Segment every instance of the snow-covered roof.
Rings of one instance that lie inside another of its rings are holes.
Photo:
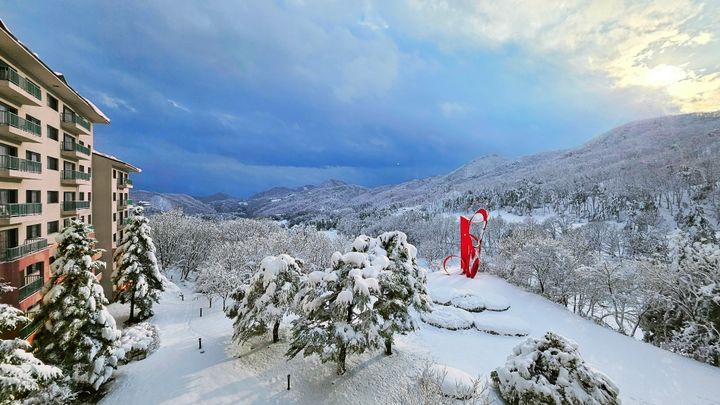
[[[124,161],[112,155],[106,154],[93,149],[93,154],[116,162],[127,167],[130,171],[132,171],[140,173],[142,170],[134,165]]]
[[[25,66],[28,72],[30,72],[48,88],[52,88],[54,93],[72,103],[74,109],[78,108],[83,116],[92,122],[99,123],[109,123],[110,119],[97,107],[90,102],[77,91],[68,84],[65,76],[61,73],[53,70],[44,62],[39,57],[36,53],[32,51],[14,35],[1,18],[0,20],[0,32],[6,33],[8,38],[0,38],[0,45],[4,44],[8,47],[8,51],[13,53],[13,57],[20,59],[15,61]],[[11,46],[14,42],[19,48]],[[8,43],[7,39],[12,41]]]

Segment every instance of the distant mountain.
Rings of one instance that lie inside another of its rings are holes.
[[[130,194],[132,199],[137,202],[144,201],[148,202],[153,210],[162,211],[167,211],[179,207],[189,214],[213,214],[218,213],[213,207],[186,194],[166,193],[161,193],[139,190],[132,190]]]
[[[355,211],[364,208],[380,208],[392,205],[411,206],[436,202],[456,193],[515,184],[522,179],[533,179],[548,187],[577,183],[601,182],[609,184],[625,183],[631,181],[647,183],[648,187],[653,187],[663,174],[687,166],[697,166],[720,156],[720,112],[674,115],[633,122],[619,127],[599,136],[576,148],[542,153],[511,159],[495,155],[489,155],[478,158],[445,175],[415,180],[395,185],[371,188],[348,184],[338,180],[330,180],[315,186],[310,185],[296,188],[278,187],[256,194],[245,200],[230,197],[226,195],[205,197],[200,201],[184,195],[171,195],[190,198],[189,203],[195,202],[218,212],[235,212],[243,215],[260,217],[271,216],[290,217],[310,213],[334,213],[346,210]]]
[[[225,193],[217,193],[207,196],[193,196],[193,198],[199,201],[206,203],[211,203],[215,201],[221,201],[225,200],[234,199],[235,197]]]

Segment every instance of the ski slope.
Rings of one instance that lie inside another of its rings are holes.
[[[210,310],[204,297],[194,297],[188,285],[165,292],[152,320],[160,330],[161,347],[146,359],[120,367],[102,404],[174,404],[355,403],[400,403],[402,389],[416,381],[416,376],[428,359],[475,375],[484,376],[504,362],[511,349],[525,338],[492,335],[475,329],[451,331],[424,324],[421,331],[398,339],[395,356],[386,357],[379,352],[350,358],[346,376],[335,376],[333,365],[321,365],[314,358],[285,360],[286,343],[271,345],[260,343],[254,348],[238,348],[231,344],[232,324],[216,305]],[[533,338],[551,330],[576,341],[586,362],[607,374],[619,386],[622,402],[628,404],[720,404],[720,369],[682,357],[622,335],[578,317],[561,307],[538,296],[521,290],[496,277],[483,274],[472,280],[457,274],[434,273],[429,275],[429,291],[445,294],[452,290],[483,296],[501,297],[512,306],[498,318],[520,321]],[[292,390],[286,391],[287,374],[292,376]],[[198,337],[203,337],[204,354],[198,350]],[[199,317],[199,307],[204,307],[203,318]],[[185,301],[180,300],[180,292],[185,293]]]

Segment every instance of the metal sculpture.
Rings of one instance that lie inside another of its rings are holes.
[[[459,258],[461,268],[465,277],[474,278],[478,271],[480,264],[480,257],[482,246],[482,242],[485,230],[487,226],[489,215],[487,209],[481,208],[474,213],[472,217],[468,218],[464,216],[460,216],[460,256],[452,255],[445,258],[443,262],[443,269],[449,274],[446,267],[449,260],[453,258]],[[483,224],[479,236],[471,233],[471,228],[479,214],[482,219]]]

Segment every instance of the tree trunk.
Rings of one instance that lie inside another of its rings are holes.
[[[345,365],[346,357],[346,345],[343,343],[340,348],[340,351],[338,356],[337,365],[337,374],[339,375],[343,375],[346,371],[346,363]]]
[[[390,337],[385,339],[385,355],[391,355],[392,353],[392,344],[393,340],[392,337]]]
[[[279,339],[279,328],[280,322],[279,320],[275,322],[273,328],[273,343],[277,343]]]
[[[136,287],[133,285],[131,297],[130,302],[130,313],[128,321],[128,323],[132,323],[134,321],[134,317],[135,297]]]

